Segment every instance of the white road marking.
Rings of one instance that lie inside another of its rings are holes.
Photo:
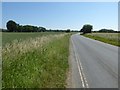
[[[85,88],[85,86],[82,74],[80,67],[78,63],[78,60],[76,60],[77,62],[77,64],[80,76],[83,88]]]
[[[83,69],[81,64],[80,61],[80,60],[77,61],[79,62],[81,69],[81,73],[82,71],[83,76],[86,86],[86,88],[89,88],[89,86],[84,73],[83,74]]]
[[[79,73],[81,80],[83,89],[84,88],[89,88],[88,82],[87,81],[85,77],[85,74],[83,73],[83,69],[79,59],[77,56],[75,50],[74,52],[77,63],[77,65]],[[71,38],[73,47],[74,49],[73,41]]]

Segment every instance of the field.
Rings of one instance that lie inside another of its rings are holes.
[[[2,33],[0,31],[0,46],[2,46]]]
[[[3,33],[3,48],[2,52],[3,64],[3,70],[2,74],[3,82],[2,81],[3,88],[64,88],[66,85],[66,77],[67,79],[66,73],[68,70],[68,65],[69,45],[69,40],[70,34],[66,33],[21,33]]]
[[[1,58],[2,54],[1,52],[2,48],[2,33],[0,31],[0,81],[2,81],[2,56]],[[2,83],[0,83],[0,90],[2,86]]]
[[[116,33],[91,33],[89,34],[85,34],[84,36],[97,40],[107,43],[118,46],[120,46],[120,42],[119,44],[120,40],[120,36],[119,38],[120,34]]]
[[[54,32],[48,33],[50,32],[39,32],[35,33],[37,32],[31,33],[23,33],[25,32],[19,33],[15,33],[17,32],[13,33],[13,31],[11,34],[10,32],[8,33],[5,32],[5,34],[3,31],[2,36],[2,46],[3,46],[7,43],[11,43],[15,41],[13,40],[16,40],[21,41],[29,38],[33,38],[39,36],[40,37],[41,36],[45,36],[50,34],[54,35],[55,34],[59,34],[61,33]]]

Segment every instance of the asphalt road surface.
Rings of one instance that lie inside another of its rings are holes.
[[[85,37],[78,34],[76,34],[71,36],[70,53],[71,53],[70,57],[71,75],[71,82],[72,88],[118,88],[118,48],[117,46],[113,46],[99,41],[88,38]]]

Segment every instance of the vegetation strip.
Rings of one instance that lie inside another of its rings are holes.
[[[83,34],[83,36],[91,38],[97,40],[110,44],[117,46],[119,46],[120,48],[120,42],[119,44],[120,40],[119,36],[120,34],[116,33],[92,33],[90,34]]]
[[[67,77],[66,76],[66,72],[68,68],[68,62],[69,44],[69,39],[70,35],[68,34],[62,34],[58,35],[49,36],[51,35],[49,35],[44,37],[43,41],[38,37],[32,40],[31,38],[29,44],[27,40],[19,43],[14,43],[3,48],[3,75],[3,88],[61,88],[66,86],[66,84],[65,82]],[[7,47],[9,48],[7,52],[5,51]],[[32,43],[34,45],[30,47],[29,47]],[[15,44],[16,48],[12,46],[14,46]],[[14,57],[10,55],[12,55],[13,53]],[[24,49],[25,49],[26,52],[24,52]],[[27,41],[26,42],[26,43],[23,42]],[[29,46],[27,47],[26,44],[27,45]],[[24,48],[24,47],[25,45],[26,47]],[[12,52],[15,51],[15,53]],[[41,46],[38,45],[40,44]],[[23,50],[20,49],[22,48]],[[29,48],[27,49],[26,48]]]
[[[64,34],[61,32],[28,32],[30,33],[26,32],[2,32],[1,36],[0,37],[2,37],[2,44],[3,48],[8,42],[9,44],[12,43],[17,40],[17,41],[22,42],[20,41],[26,40],[30,38],[40,37],[44,36],[51,35]]]

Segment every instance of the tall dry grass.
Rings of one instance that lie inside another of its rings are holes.
[[[41,48],[39,49],[44,50],[43,46],[53,40],[56,39],[63,37],[63,36],[67,34],[61,34],[59,35],[50,35],[39,37],[34,38],[30,38],[21,42],[19,40],[15,40],[11,43],[8,43],[3,47],[2,52],[3,56],[6,56],[3,58],[15,58],[17,56],[18,57],[27,52],[31,51],[31,52],[36,49]]]
[[[60,88],[65,87],[66,76],[66,72],[68,68],[68,59],[69,49],[69,39],[70,35],[68,34],[58,34],[56,35],[50,35],[39,37],[34,38],[30,38],[24,41],[19,42],[18,40],[13,41],[13,43],[5,45],[3,48],[2,52],[4,53],[2,55],[3,59],[3,77],[2,75],[3,80],[2,82],[3,88]]]

